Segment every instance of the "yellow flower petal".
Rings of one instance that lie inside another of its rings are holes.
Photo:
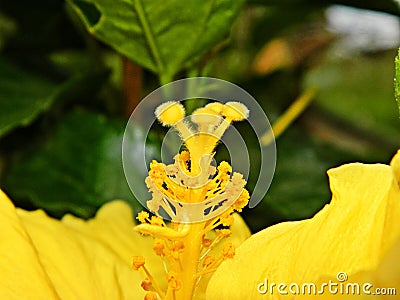
[[[252,236],[239,247],[234,259],[226,261],[220,266],[211,279],[207,291],[207,299],[280,299],[281,295],[274,293],[259,294],[256,287],[267,279],[270,283],[317,282],[324,276],[335,277],[338,272],[346,272],[351,280],[352,275],[362,270],[373,270],[378,266],[385,254],[400,236],[400,192],[398,182],[394,175],[393,168],[384,165],[365,165],[356,163],[342,166],[328,171],[333,195],[332,201],[310,220],[282,223],[264,230]],[[394,164],[398,163],[398,158],[394,158]]]
[[[38,258],[38,254],[32,244],[30,237],[26,232],[15,212],[14,206],[4,193],[0,189],[0,286],[0,299],[14,300],[32,299],[33,296],[37,299],[59,299]]]
[[[42,211],[28,212],[18,209],[18,214],[39,255],[39,259],[61,299],[143,299],[145,294],[138,289],[132,289],[132,285],[139,284],[142,280],[141,274],[134,271],[128,262],[129,258],[121,257],[109,244],[105,243],[94,234],[84,230],[80,231],[57,220],[50,218]],[[131,253],[136,249],[132,248]],[[85,227],[84,222],[81,227]]]
[[[397,292],[396,295],[400,294],[400,261],[399,257],[400,249],[400,237],[392,248],[387,252],[383,259],[381,263],[378,267],[376,271],[370,272],[363,276],[364,281],[371,279],[371,281],[374,285],[374,286],[386,288],[395,288]]]
[[[94,237],[114,252],[117,256],[125,261],[130,267],[133,256],[146,256],[146,266],[151,272],[154,277],[162,279],[159,285],[162,287],[166,286],[164,269],[160,260],[154,253],[152,249],[153,245],[153,240],[150,236],[145,236],[133,230],[136,225],[131,209],[128,204],[122,201],[113,201],[102,206],[97,213],[95,218],[88,221],[69,215],[64,216],[62,223],[89,237]],[[135,273],[141,275],[139,279],[143,280],[143,274]],[[136,286],[129,284],[135,287],[130,289],[136,290]]]
[[[399,184],[400,186],[400,149],[393,158],[391,162],[391,166],[395,174],[395,178],[396,177]]]
[[[106,205],[100,209],[95,219],[86,222],[71,216],[67,216],[61,221],[50,218],[41,210],[29,212],[20,209],[16,210],[9,199],[0,190],[0,224],[1,228],[0,237],[0,299],[14,300],[27,299],[115,299],[144,299],[146,292],[139,288],[144,276],[132,269],[131,260],[134,254],[151,248],[151,241],[138,235],[133,230],[133,217],[130,209],[127,204],[117,201]]]

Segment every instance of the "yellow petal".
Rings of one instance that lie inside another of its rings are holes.
[[[391,167],[383,165],[349,164],[329,171],[333,200],[311,219],[297,222],[288,222],[273,226],[254,235],[240,246],[234,259],[226,261],[220,266],[211,279],[207,291],[207,299],[280,299],[281,296],[276,291],[271,295],[269,291],[261,295],[257,290],[258,285],[267,279],[269,283],[290,283],[317,282],[323,277],[335,277],[338,272],[346,272],[351,280],[352,275],[362,270],[373,270],[379,265],[384,255],[400,236],[400,190]]]
[[[158,283],[161,287],[166,286],[165,273],[160,257],[156,256],[152,249],[153,245],[153,239],[149,236],[144,236],[133,229],[136,225],[131,209],[127,203],[122,201],[113,201],[102,206],[97,213],[94,219],[86,221],[71,215],[66,215],[62,220],[63,224],[85,235],[94,237],[114,252],[117,256],[123,260],[130,266],[132,263],[132,256],[142,256],[146,257],[146,266],[155,278],[161,278]],[[132,290],[141,289],[140,286],[130,283]],[[139,275],[142,280],[145,276],[140,271],[135,273]]]
[[[18,214],[37,251],[41,263],[61,299],[144,299],[145,292],[139,287],[144,275],[133,270],[130,261],[137,246],[129,239],[136,240],[132,229],[133,225],[132,217],[128,220],[127,216],[131,215],[129,207],[118,202],[107,205],[100,210],[98,217],[90,221],[86,222],[70,216],[65,218],[63,222],[50,218],[42,211],[28,212],[18,209]],[[109,224],[113,222],[121,225],[121,231],[117,232],[115,228]],[[106,234],[113,231],[114,236]],[[122,243],[126,241],[127,245],[117,245]],[[129,226],[130,231],[126,232]],[[121,220],[117,219],[122,216]]]
[[[387,252],[379,266],[376,271],[371,274],[367,278],[372,276],[372,280],[375,286],[386,287],[386,288],[391,287],[395,287],[399,295],[400,293],[400,261],[399,257],[400,249],[400,237],[392,248]]]
[[[399,184],[400,186],[400,150],[398,150],[398,151],[394,157],[393,158],[391,162],[391,166]]]
[[[59,299],[53,287],[40,262],[36,251],[32,244],[31,240],[22,225],[17,215],[16,215],[14,206],[4,193],[0,189],[0,286],[0,299],[14,300],[33,299],[34,296],[37,299]]]

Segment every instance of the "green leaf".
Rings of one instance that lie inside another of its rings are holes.
[[[179,0],[162,1],[158,0],[151,1],[135,0],[130,1],[118,0],[114,1],[100,0],[68,0],[68,2],[79,15],[90,32],[97,38],[106,43],[138,64],[159,74],[163,81],[171,80],[177,72],[188,66],[223,39],[225,38],[232,24],[240,10],[244,1],[240,0],[233,1],[225,0],[188,0],[183,2]]]
[[[384,140],[386,144],[397,145],[400,138],[400,121],[398,117],[396,104],[393,100],[393,51],[379,55],[373,56],[360,56],[348,58],[330,58],[322,64],[310,71],[305,78],[305,85],[317,87],[318,91],[318,98],[313,102],[348,126],[347,131],[354,130],[364,132],[371,140],[375,140],[377,144],[383,144]]]
[[[79,99],[81,97],[86,98],[88,95],[98,91],[98,86],[102,85],[108,77],[108,71],[82,71],[61,83],[57,84],[49,80],[27,72],[15,66],[0,60],[0,137],[6,134],[16,127],[27,126],[32,122],[41,114],[49,110],[54,103]]]
[[[55,100],[54,93],[56,85],[48,80],[35,76],[5,62],[0,60],[0,136],[4,135],[15,127],[28,125],[41,113],[47,110]]]
[[[400,48],[398,54],[398,55],[395,59],[395,77],[394,81],[395,89],[395,96],[399,110],[399,114],[400,112]]]
[[[54,137],[41,149],[31,157],[14,165],[7,179],[7,190],[11,195],[13,199],[22,200],[28,198],[34,206],[42,208],[53,215],[60,217],[68,212],[86,218],[92,216],[103,203],[116,199],[123,199],[130,203],[134,208],[138,208],[139,205],[133,197],[125,178],[122,165],[122,140],[125,126],[125,122],[118,120],[110,120],[101,115],[82,111],[78,111],[67,116],[58,129]],[[132,143],[131,149],[135,150],[135,141],[133,136],[128,142]]]

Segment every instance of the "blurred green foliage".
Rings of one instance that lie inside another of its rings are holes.
[[[246,210],[244,214],[253,231],[283,220],[292,220],[310,217],[330,200],[326,169],[351,161],[387,162],[400,145],[400,121],[393,94],[394,60],[398,47],[337,51],[343,36],[327,28],[326,8],[338,4],[399,16],[398,7],[391,1],[312,0],[281,1],[267,0],[235,1],[222,0],[212,1],[176,1],[46,0],[38,2],[20,0],[0,2],[0,184],[18,206],[28,209],[42,208],[57,218],[68,212],[87,218],[93,215],[100,205],[116,198],[124,198],[136,211],[140,207],[127,186],[121,165],[121,143],[127,117],[140,99],[162,83],[189,76],[212,76],[232,81],[249,91],[259,102],[273,122],[307,86],[317,87],[318,93],[312,105],[277,141],[278,158],[275,178],[263,202],[255,208]],[[155,127],[148,145],[156,152],[163,133]],[[396,58],[396,95],[399,106],[400,61]],[[249,187],[254,186],[257,155],[252,153],[253,164]]]

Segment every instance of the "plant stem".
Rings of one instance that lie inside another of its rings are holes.
[[[125,102],[124,106],[123,111],[124,116],[129,118],[133,111],[141,100],[142,98],[142,78],[143,76],[141,67],[133,63],[127,58],[123,56],[123,70],[122,87],[125,98]]]

